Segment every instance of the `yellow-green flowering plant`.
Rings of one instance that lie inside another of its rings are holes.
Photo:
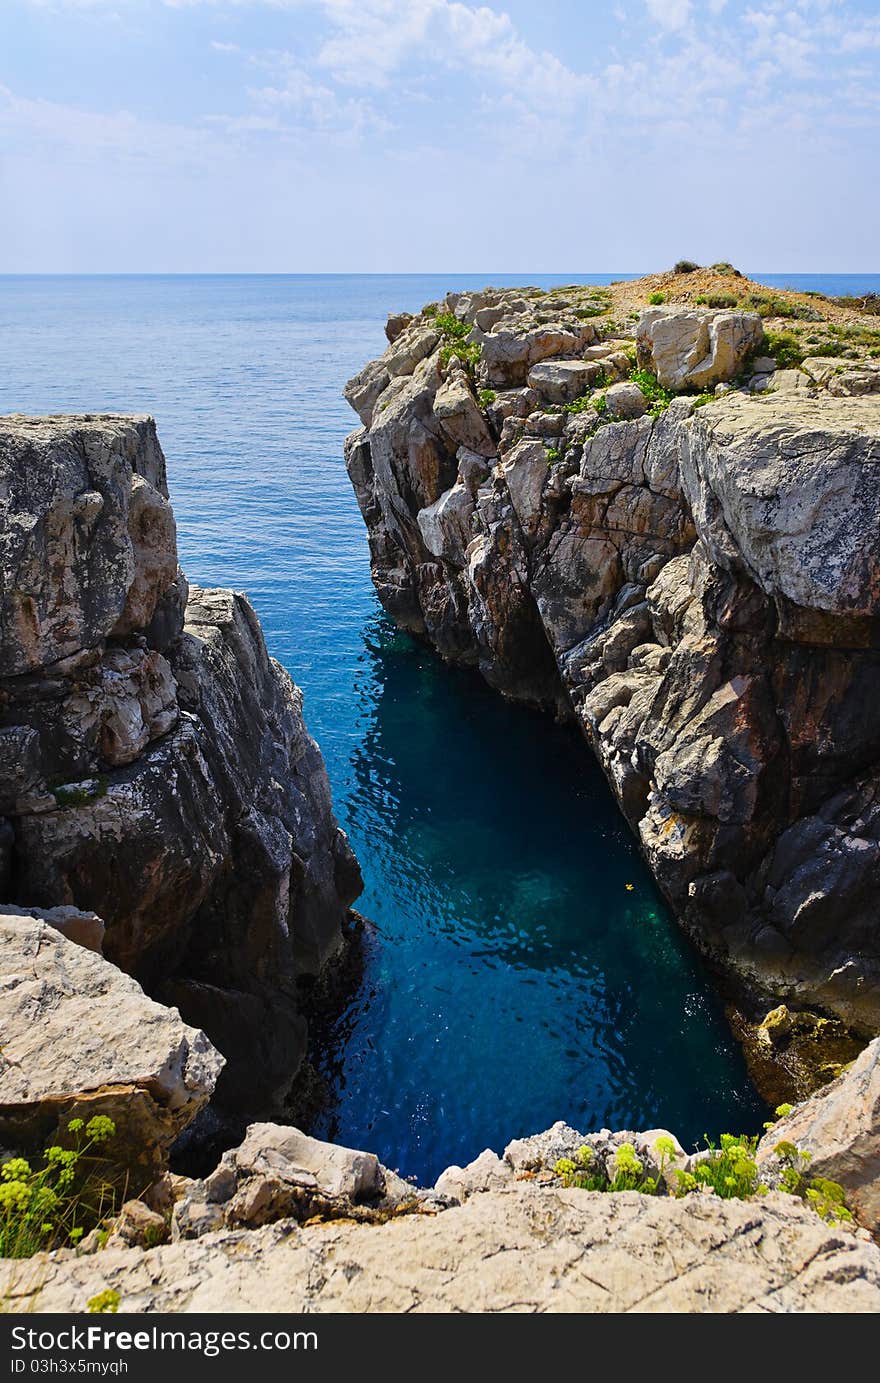
[[[44,1149],[41,1166],[35,1167],[24,1157],[9,1158],[0,1168],[0,1257],[15,1258],[29,1257],[40,1250],[77,1244],[87,1228],[96,1223],[112,1209],[112,1193],[106,1183],[94,1172],[92,1151],[112,1140],[116,1130],[113,1119],[98,1114],[87,1122],[80,1118],[71,1119],[66,1126],[74,1145],[66,1148],[56,1144]]]

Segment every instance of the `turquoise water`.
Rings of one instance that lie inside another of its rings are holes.
[[[581,1128],[667,1125],[689,1143],[708,1131],[758,1129],[763,1114],[707,976],[673,925],[592,758],[575,734],[500,701],[475,676],[451,670],[389,625],[370,584],[365,534],[342,464],[342,440],[356,421],[339,394],[344,380],[384,346],[382,327],[388,309],[414,309],[452,288],[483,285],[482,276],[63,278],[0,279],[0,412],[149,411],[157,415],[179,527],[182,562],[192,580],[244,588],[259,610],[270,648],[305,689],[307,722],[324,750],[338,812],[362,863],[367,888],[358,906],[376,923],[363,989],[336,1026],[334,1055],[324,1063],[334,1098],[317,1131],[374,1150],[389,1164],[421,1178],[564,1117]],[[839,276],[806,286],[850,292]],[[880,278],[862,277],[852,292],[880,287]]]

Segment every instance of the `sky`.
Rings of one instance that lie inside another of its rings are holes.
[[[517,0],[477,6],[453,0],[0,0],[0,272],[639,272],[667,266],[677,259],[728,260],[752,272],[880,272],[880,0]]]

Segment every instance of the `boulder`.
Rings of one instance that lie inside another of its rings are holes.
[[[773,1126],[762,1139],[757,1152],[758,1166],[767,1165],[778,1142],[787,1141],[810,1154],[809,1174],[837,1182],[844,1188],[847,1204],[861,1224],[875,1235],[880,1231],[880,1037],[868,1045],[854,1063],[841,1075]]]
[[[529,368],[527,379],[528,387],[535,390],[545,399],[552,403],[565,404],[573,401],[589,390],[594,380],[601,378],[603,369],[601,362],[594,362],[582,360],[544,361]]]
[[[642,311],[637,327],[636,341],[639,364],[655,374],[660,384],[672,390],[693,389],[702,390],[730,380],[739,374],[748,358],[761,344],[764,334],[762,320],[757,314],[731,310],[714,311],[671,307],[650,307]]]
[[[514,1173],[509,1163],[500,1158],[491,1149],[487,1149],[464,1167],[450,1166],[442,1173],[435,1184],[435,1189],[438,1194],[460,1202],[464,1201],[471,1195],[504,1187],[513,1181]]]
[[[629,382],[620,382],[610,386],[605,394],[606,406],[606,416],[619,420],[640,418],[648,411],[648,403],[637,384]]]
[[[135,981],[95,953],[66,938],[57,928],[39,918],[20,914],[0,916],[0,950],[3,972],[2,997],[3,1064],[0,1076],[0,1137],[8,1147],[37,1151],[63,1133],[70,1118],[103,1114],[113,1118],[118,1131],[106,1150],[115,1165],[129,1170],[135,1190],[163,1170],[169,1148],[212,1095],[224,1061],[203,1033],[183,1023],[178,1012],[149,1000]]]
[[[575,356],[598,338],[593,324],[585,323],[573,329],[560,324],[542,324],[531,326],[525,330],[498,328],[487,334],[477,331],[473,334],[481,347],[480,377],[482,382],[492,387],[512,387],[525,385],[530,367],[538,362],[554,356]]]
[[[390,344],[394,343],[401,334],[412,321],[412,314],[404,312],[389,313],[385,328],[386,337]]]
[[[293,1217],[303,1221],[317,1215],[353,1214],[364,1202],[378,1204],[386,1194],[386,1178],[375,1155],[315,1140],[292,1127],[266,1123],[250,1125],[242,1145],[224,1154],[218,1167],[203,1181],[193,1181],[172,1208],[172,1231],[174,1239],[195,1239],[224,1225],[254,1228],[276,1220]],[[414,1195],[412,1187],[406,1187],[407,1199]]]

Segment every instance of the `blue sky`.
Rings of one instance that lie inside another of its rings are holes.
[[[684,255],[706,262],[721,258],[762,271],[879,271],[880,4],[853,0],[612,0],[607,4],[520,0],[481,6],[437,0],[0,0],[0,271],[368,271],[621,272],[661,267]]]

